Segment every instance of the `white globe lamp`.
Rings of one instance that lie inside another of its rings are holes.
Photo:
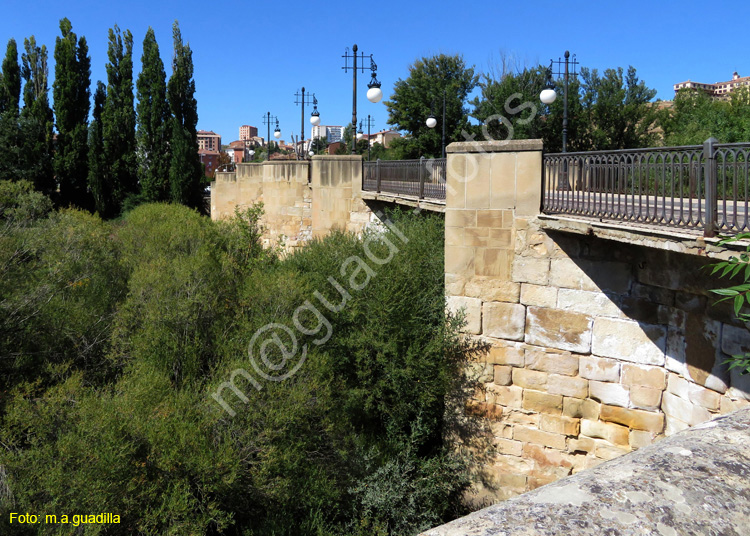
[[[319,115],[315,115],[315,114],[310,117],[310,123],[314,126],[316,126],[320,124],[320,119]]]
[[[426,122],[426,126],[431,129],[435,127],[437,123],[436,118],[432,116],[431,116],[427,118]]]
[[[553,103],[556,99],[557,95],[553,88],[545,88],[540,94],[540,99],[543,104],[549,105]]]

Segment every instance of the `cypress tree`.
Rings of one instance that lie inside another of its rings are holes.
[[[19,178],[27,179],[34,184],[36,189],[50,195],[54,194],[55,187],[52,163],[52,138],[53,116],[48,97],[48,78],[47,49],[45,45],[39,47],[36,43],[35,36],[24,39],[21,74],[25,81],[24,90],[24,106],[20,116],[20,163],[18,171]]]
[[[104,175],[105,166],[103,144],[102,114],[106,97],[106,86],[99,80],[94,95],[94,104],[92,121],[89,127],[88,152],[88,186],[93,198],[94,207],[102,216],[112,204],[111,191],[109,181],[105,180]]]
[[[169,186],[168,182],[170,162],[169,152],[170,114],[167,98],[166,76],[153,29],[149,27],[143,42],[142,69],[137,80],[137,140],[138,174],[144,201],[164,201],[169,199]]]
[[[138,187],[136,170],[135,119],[133,86],[132,35],[129,29],[122,33],[116,24],[114,28],[109,30],[109,36],[107,74],[108,81],[106,95],[101,120],[102,128],[104,167],[101,178],[105,183],[101,190],[112,194],[103,198],[106,204],[100,212],[103,217],[113,217],[119,214],[126,199],[137,194]]]
[[[15,180],[19,178],[17,174],[19,159],[18,134],[19,106],[21,87],[21,78],[18,57],[17,45],[15,39],[10,39],[7,45],[6,55],[2,63],[2,73],[0,77],[0,180]]]
[[[90,105],[90,60],[85,36],[78,39],[68,18],[60,20],[61,37],[57,37],[54,55],[55,59],[55,80],[53,84],[53,94],[56,125],[58,131],[54,167],[60,191],[60,202],[64,205],[71,204],[87,208],[91,206],[90,196],[87,190],[88,163],[87,128]]]
[[[178,22],[176,20],[173,26],[174,53],[173,62],[173,71],[168,84],[168,96],[172,119],[170,142],[171,153],[169,175],[170,197],[172,201],[184,204],[196,208],[205,213],[206,209],[202,194],[203,170],[198,152],[197,135],[197,102],[194,96],[195,84],[193,77],[192,51],[188,45],[183,44]]]

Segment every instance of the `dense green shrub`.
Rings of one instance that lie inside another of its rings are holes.
[[[216,223],[181,205],[143,204],[113,223],[73,210],[48,213],[50,207],[23,189],[11,190],[0,182],[0,217],[6,224],[0,238],[0,263],[6,267],[0,285],[2,401],[0,408],[0,510],[57,514],[118,513],[121,525],[74,527],[26,527],[26,534],[65,534],[408,535],[457,515],[461,493],[470,483],[466,462],[445,439],[453,433],[446,419],[446,399],[461,388],[463,365],[479,348],[458,335],[458,321],[444,314],[442,222],[434,217],[394,214],[392,227],[356,236],[336,232],[282,259],[260,247],[259,207],[240,213],[230,222]],[[268,381],[249,363],[248,344],[268,324],[286,325],[308,352],[296,372],[282,381]],[[211,395],[238,369],[245,369],[256,384],[238,379],[245,400],[224,394],[235,414],[230,416]],[[0,533],[25,534],[1,515]],[[325,321],[311,313],[313,305]]]

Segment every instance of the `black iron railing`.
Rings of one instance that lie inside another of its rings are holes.
[[[701,146],[670,147],[628,150],[548,154],[544,156],[543,177],[543,212],[550,214],[571,214],[605,219],[620,220],[703,230],[705,237],[715,236],[717,232],[735,233],[749,230],[750,176],[750,143],[720,144],[711,138]]]
[[[383,161],[379,159],[374,162],[363,162],[363,190],[373,192],[394,194],[419,198],[442,200],[446,199],[446,159],[428,159],[424,158],[417,160]]]

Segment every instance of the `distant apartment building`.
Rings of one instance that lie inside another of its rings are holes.
[[[396,138],[400,138],[401,134],[395,130],[384,130],[374,133],[369,136],[369,143],[371,146],[377,143],[382,144],[385,148],[389,148],[392,140]],[[363,138],[367,138],[366,133]]]
[[[335,143],[341,141],[344,128],[341,126],[334,126],[318,125],[312,127],[311,134],[311,138],[312,140],[324,137],[327,138],[328,143]]]
[[[197,130],[198,146],[199,150],[215,151],[218,152],[221,150],[221,136],[212,131]]]
[[[239,140],[230,143],[226,151],[230,158],[231,162],[237,164],[242,162],[248,159],[249,153],[248,155],[249,150],[246,145],[245,141]]]
[[[674,85],[674,90],[676,95],[681,89],[692,89],[706,92],[712,99],[727,100],[732,92],[742,86],[750,86],[750,76],[742,77],[735,71],[733,74],[732,80],[710,84],[694,82],[689,80]]]
[[[248,125],[242,125],[239,130],[239,141],[249,141],[258,136],[258,131],[257,127],[252,126]]]
[[[213,175],[218,166],[220,152],[217,150],[213,150],[203,149],[199,149],[200,160],[202,164],[204,164],[206,177],[213,177]]]

